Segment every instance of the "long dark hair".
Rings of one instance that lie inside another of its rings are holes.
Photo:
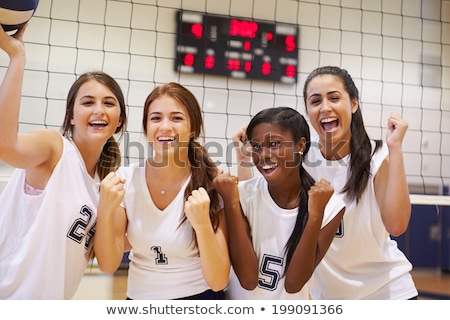
[[[72,85],[68,93],[66,101],[66,109],[65,118],[61,130],[62,135],[68,138],[71,138],[73,133],[73,126],[71,122],[72,117],[73,119],[75,100],[79,90],[83,84],[91,80],[94,80],[108,87],[117,99],[120,107],[120,113],[121,125],[115,129],[115,134],[120,133],[119,139],[122,137],[126,129],[127,118],[125,101],[123,93],[120,86],[114,78],[102,71],[93,71],[82,74]],[[121,163],[121,154],[119,145],[114,136],[111,136],[104,145],[99,159],[96,166],[96,170],[101,180],[110,172],[117,170]]]
[[[197,140],[200,136],[204,136],[204,126],[201,108],[195,96],[186,88],[178,83],[171,82],[157,87],[150,93],[145,102],[143,113],[143,121],[142,121],[144,133],[147,134],[147,129],[148,112],[150,105],[154,100],[163,96],[169,96],[177,101],[185,107],[189,116],[192,135],[188,145],[188,157],[191,168],[191,180],[185,191],[185,200],[195,190],[201,187],[205,188],[210,198],[210,219],[215,232],[219,225],[219,218],[216,213],[220,210],[220,204],[217,191],[213,188],[212,181],[218,173],[218,169],[216,165],[209,156],[205,148]],[[184,212],[183,212],[181,223],[187,220]]]
[[[370,165],[373,154],[382,146],[382,140],[374,140],[376,144],[373,152],[371,142],[365,128],[359,101],[359,92],[350,74],[344,69],[334,66],[324,66],[316,69],[310,73],[305,82],[303,92],[304,101],[306,106],[306,94],[308,86],[311,80],[320,75],[332,75],[338,77],[342,82],[346,91],[349,95],[351,100],[356,99],[358,103],[358,107],[355,113],[352,114],[351,125],[350,130],[351,134],[350,143],[350,164],[347,175],[348,177],[346,184],[340,192],[345,193],[348,200],[356,200],[358,202],[367,186],[370,175]]]
[[[264,123],[268,123],[292,134],[294,144],[298,143],[301,138],[305,138],[306,142],[303,152],[303,156],[307,155],[310,145],[310,130],[308,124],[303,116],[299,112],[292,108],[288,107],[275,107],[265,109],[257,113],[251,120],[248,125],[246,133],[248,140],[252,141],[252,133],[255,126]],[[285,246],[286,260],[286,265],[285,270],[287,270],[295,250],[302,236],[308,217],[308,191],[315,182],[311,176],[303,167],[301,163],[303,159],[302,157],[298,166],[301,183],[300,200],[297,217],[294,228]]]

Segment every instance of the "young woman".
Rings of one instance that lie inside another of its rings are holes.
[[[267,108],[254,116],[247,127],[246,135],[251,145],[253,162],[261,175],[246,181],[238,182],[237,178],[225,173],[215,179],[215,186],[224,199],[224,208],[228,229],[228,235],[232,265],[237,278],[232,276],[227,292],[228,299],[309,299],[309,287],[308,282],[314,269],[323,257],[335,234],[345,209],[344,203],[338,196],[333,196],[333,189],[326,180],[315,182],[301,165],[303,156],[308,153],[310,136],[309,128],[304,118],[294,109],[288,107]]]
[[[225,222],[218,194],[212,187],[212,181],[218,173],[217,167],[207,154],[205,149],[196,141],[204,131],[201,109],[195,97],[189,90],[177,83],[169,83],[154,89],[146,99],[143,117],[143,128],[153,151],[153,156],[142,162],[118,170],[117,175],[111,174],[102,182],[97,229],[97,238],[94,245],[101,270],[107,273],[112,273],[119,267],[126,244],[125,235],[131,245],[127,295],[129,299],[223,299],[230,271]]]
[[[100,181],[108,172],[116,170],[121,160],[119,146],[112,135],[124,131],[126,121],[125,104],[121,89],[114,79],[102,72],[94,72],[81,75],[72,86],[67,97],[66,114],[61,134],[56,131],[45,129],[18,135],[19,112],[26,54],[22,39],[26,25],[11,36],[0,30],[0,47],[10,56],[10,63],[0,88],[0,159],[17,168],[0,196],[0,299],[70,299],[76,291],[92,254]]]
[[[359,101],[359,93],[351,77],[346,70],[330,66],[316,69],[306,79],[303,95],[306,108],[311,124],[318,134],[304,163],[306,169],[315,179],[324,178],[328,180],[336,191],[345,196],[346,210],[341,226],[326,255],[315,271],[311,295],[313,299],[415,299],[418,294],[410,273],[412,266],[403,253],[399,250],[395,241],[391,240],[390,235],[398,236],[406,230],[410,219],[411,207],[403,160],[402,143],[408,124],[395,112],[388,118],[386,142],[370,140],[364,127]]]

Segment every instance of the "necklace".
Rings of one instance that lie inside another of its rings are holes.
[[[295,199],[294,200],[294,204],[291,206],[294,208],[298,207],[300,205],[301,191],[301,187]]]
[[[166,193],[176,185],[178,184],[178,185],[184,182],[186,178],[190,173],[189,171],[186,175],[186,173],[178,179],[177,179],[171,184],[167,187],[163,188],[160,188],[160,194],[164,196]],[[153,178],[156,178],[157,176],[154,171],[150,164],[147,161],[149,168],[152,168],[152,174]],[[156,183],[152,185],[156,186],[162,186],[161,180],[159,178],[156,180],[160,180]]]

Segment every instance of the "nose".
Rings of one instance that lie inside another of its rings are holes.
[[[323,112],[329,111],[333,108],[331,108],[331,104],[329,100],[328,99],[324,99],[322,102],[320,110]]]
[[[168,130],[171,129],[171,123],[170,119],[166,118],[163,118],[160,123],[160,129],[164,131],[164,130]]]
[[[94,106],[94,114],[104,114],[105,112],[105,106],[100,102],[96,102]]]
[[[272,148],[271,150],[270,146],[263,146],[262,149],[260,156],[263,159],[270,159],[272,156]]]

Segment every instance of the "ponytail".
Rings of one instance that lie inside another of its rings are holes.
[[[214,231],[218,230],[219,222],[219,218],[217,214],[221,208],[218,194],[213,185],[212,181],[218,175],[218,169],[216,165],[209,156],[205,148],[195,140],[191,139],[188,146],[188,157],[191,168],[191,180],[185,191],[185,200],[192,194],[192,191],[202,187],[206,190],[210,199],[209,217]],[[188,219],[183,211],[180,225]],[[196,242],[195,237],[194,240]]]
[[[299,166],[299,173],[301,181],[300,199],[298,208],[298,212],[297,217],[294,228],[285,246],[286,260],[285,273],[288,267],[296,249],[301,238],[308,219],[308,199],[309,201],[308,193],[309,189],[315,184],[315,182],[311,175],[307,172],[301,164]]]
[[[104,146],[98,162],[97,163],[97,172],[99,177],[101,181],[110,172],[117,170],[121,164],[121,154],[118,142],[116,140],[112,135],[107,141]]]

